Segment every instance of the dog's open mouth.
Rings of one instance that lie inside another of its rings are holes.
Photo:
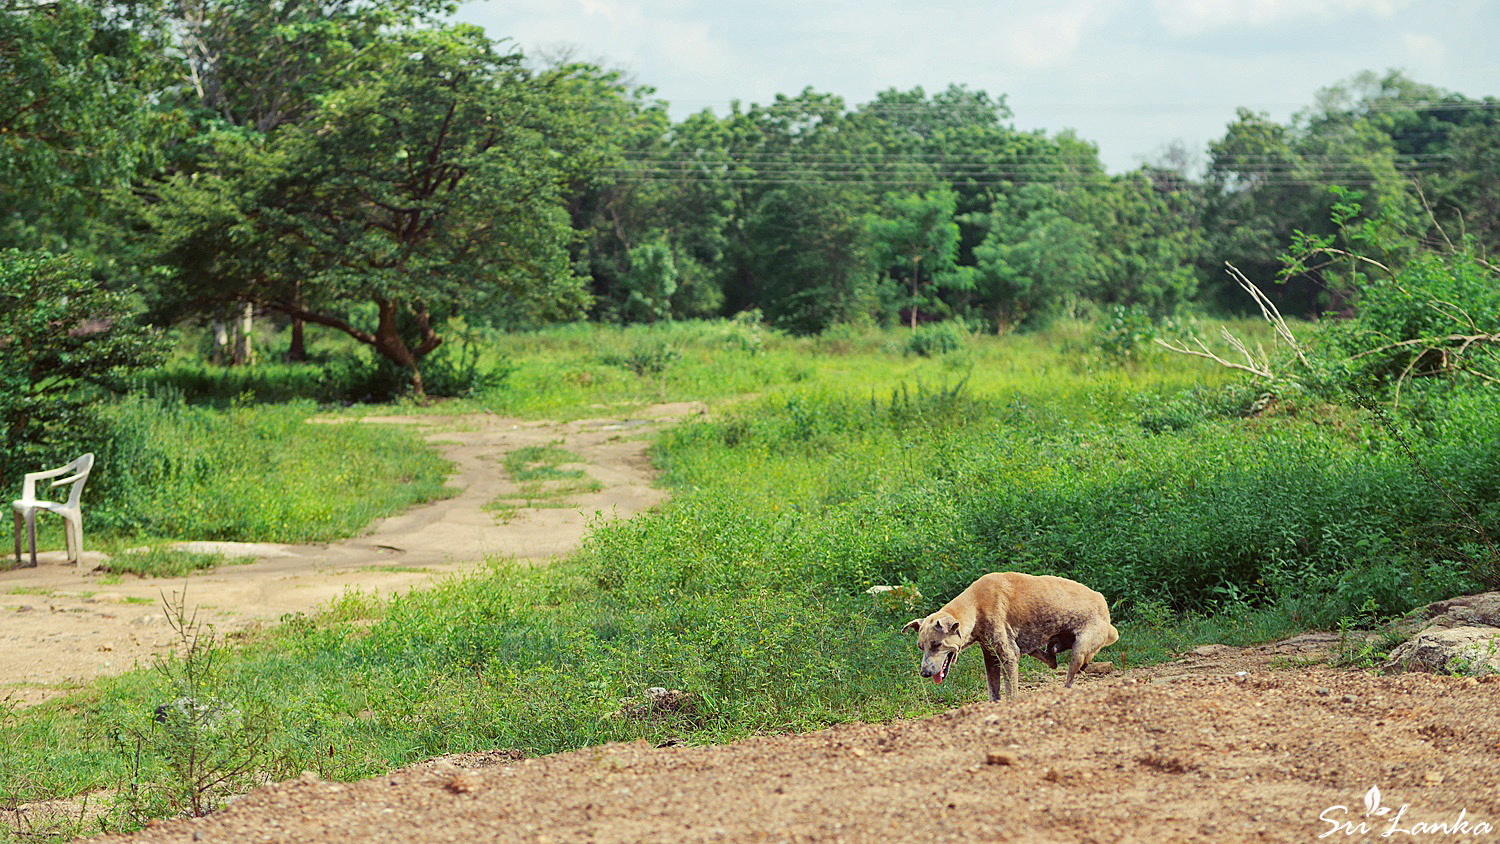
[[[957,652],[950,652],[946,658],[942,668],[934,677],[935,684],[941,684],[954,663],[956,659]]]

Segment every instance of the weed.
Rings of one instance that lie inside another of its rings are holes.
[[[117,725],[112,732],[118,751],[126,757],[129,776],[119,789],[122,810],[136,823],[167,812],[202,816],[216,807],[223,798],[257,784],[267,743],[275,723],[267,704],[237,694],[224,677],[227,654],[216,638],[213,629],[187,610],[185,592],[162,600],[164,610],[182,651],[176,658],[159,657],[155,667],[163,683],[166,700],[155,707],[148,717],[143,711]]]
[[[638,376],[660,375],[672,364],[682,359],[682,352],[668,341],[648,339],[638,343],[623,355],[606,355],[602,360],[609,365],[622,366]]]

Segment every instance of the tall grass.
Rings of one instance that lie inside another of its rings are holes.
[[[373,521],[421,501],[448,495],[444,487],[448,464],[427,447],[413,448],[413,432],[396,427],[370,424],[320,424],[312,419],[318,408],[307,400],[271,405],[236,404],[224,409],[189,404],[176,393],[135,394],[97,409],[105,431],[90,445],[99,457],[84,497],[90,545],[133,545],[149,539],[320,542],[357,534]],[[41,544],[62,541],[56,520],[42,520]]]

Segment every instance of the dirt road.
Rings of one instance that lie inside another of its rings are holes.
[[[224,566],[186,578],[161,579],[102,575],[93,570],[102,557],[86,553],[81,567],[68,564],[61,550],[41,554],[39,567],[0,571],[0,694],[24,706],[57,696],[99,677],[150,663],[152,655],[175,644],[161,605],[162,596],[180,595],[221,633],[299,612],[311,613],[352,589],[385,596],[482,565],[487,556],[541,561],[575,549],[594,519],[628,517],[659,503],[663,493],[652,485],[654,474],[645,453],[645,435],[667,421],[703,412],[700,404],[653,406],[624,418],[591,419],[564,423],[530,422],[485,415],[462,416],[365,417],[358,423],[415,425],[456,467],[448,483],[458,494],[385,519],[361,537],[327,545],[305,546],[231,543],[189,543],[193,546],[257,560],[251,563]],[[515,449],[554,444],[578,456],[579,467],[601,488],[543,508],[520,507],[503,520],[484,505],[518,491],[499,462]]]
[[[606,746],[510,763],[500,754],[439,760],[352,784],[305,778],[263,788],[210,817],[159,822],[124,840],[139,844],[174,842],[783,842],[1135,842],[1488,841],[1500,825],[1500,683],[1424,675],[1383,676],[1313,666],[1328,638],[1315,637],[1266,648],[1221,650],[1163,666],[1087,679],[1069,692],[1054,678],[1013,702],[975,703],[928,720],[842,726],[810,734],[757,737],[726,746],[653,748],[642,743]]]

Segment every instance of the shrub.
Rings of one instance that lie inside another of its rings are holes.
[[[962,348],[966,334],[961,327],[951,322],[943,322],[917,327],[908,337],[903,348],[905,354],[926,357],[935,357],[950,353]]]
[[[602,361],[608,365],[624,367],[638,376],[658,375],[664,372],[672,364],[682,359],[682,352],[674,345],[665,339],[648,337],[640,340],[624,354],[606,354]]]
[[[11,479],[44,466],[61,464],[92,448],[100,435],[95,411],[103,386],[113,386],[137,369],[160,362],[165,353],[165,338],[158,332],[136,324],[123,295],[107,291],[89,277],[85,265],[71,257],[13,250],[0,251],[0,430],[5,434],[0,449],[0,477]]]

